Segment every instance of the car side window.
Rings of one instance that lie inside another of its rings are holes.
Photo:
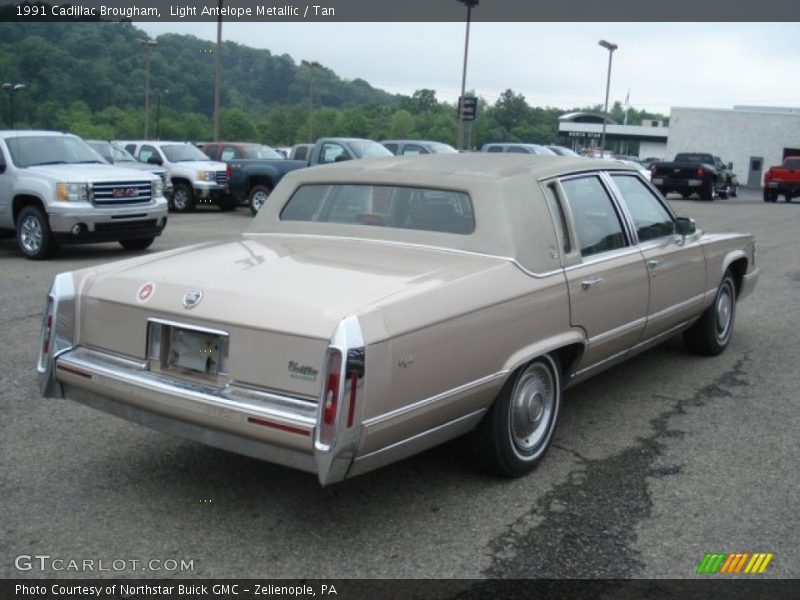
[[[237,153],[235,148],[230,146],[226,146],[222,151],[220,158],[220,161],[227,162],[237,157]]]
[[[398,148],[398,144],[396,143],[387,143],[383,145],[391,152],[396,155],[397,153]]]
[[[639,241],[642,242],[674,234],[675,226],[673,218],[671,214],[641,180],[634,176],[622,175],[612,175],[613,180],[621,195],[624,203],[634,222]]]
[[[626,247],[627,243],[621,220],[608,193],[598,177],[591,176],[566,180],[561,182],[575,225],[575,232],[582,256],[589,256]]]
[[[345,153],[345,149],[340,145],[336,143],[324,143],[320,152],[320,163],[326,164],[335,162],[337,158]]]
[[[201,149],[207,156],[211,157],[215,156],[217,151],[218,145],[216,144],[210,144],[212,145],[208,145]]]
[[[416,144],[406,144],[403,149],[402,154],[405,155],[412,155],[427,154],[427,151],[423,147]]]
[[[494,153],[504,152],[502,146],[490,146],[487,150],[487,152]]]
[[[506,149],[508,153],[521,153],[526,154],[530,152],[526,149],[522,147],[518,146],[510,146]]]
[[[126,144],[124,147],[130,154],[135,155],[136,148],[136,144]]]
[[[148,145],[144,145],[140,148],[138,159],[143,162],[148,162],[151,157],[154,156],[158,157],[159,156],[156,150],[153,146]]]
[[[0,173],[4,173],[6,169],[6,160],[3,152],[1,148],[0,151]]]

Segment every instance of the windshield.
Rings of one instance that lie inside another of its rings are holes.
[[[109,146],[114,163],[123,162],[139,162],[131,154],[122,147],[114,143],[110,143]]]
[[[189,144],[176,144],[172,145],[164,145],[160,147],[169,162],[204,161],[208,161],[209,157],[193,145]]]
[[[698,162],[710,164],[714,164],[713,158],[710,154],[688,153],[678,153],[675,158],[674,162]]]
[[[66,135],[19,136],[6,139],[12,161],[17,166],[21,168],[42,165],[63,164],[104,163],[102,157],[85,142],[76,136]]]
[[[284,157],[272,148],[264,145],[255,145],[251,146],[243,146],[243,152],[246,158],[253,159],[283,159]]]
[[[389,156],[394,156],[391,152],[382,145],[376,142],[367,140],[361,141],[353,141],[348,143],[349,147],[357,158],[367,158]]]
[[[433,153],[459,153],[456,149],[451,146],[447,144],[435,142],[428,145]]]

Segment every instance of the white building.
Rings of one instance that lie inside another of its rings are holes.
[[[718,109],[675,107],[671,109],[666,155],[668,160],[678,152],[694,151],[711,153],[718,156],[725,162],[733,162],[734,170],[741,184],[752,186],[763,186],[763,174],[769,166],[780,164],[785,156],[800,156],[800,108],[736,106],[732,109]]]

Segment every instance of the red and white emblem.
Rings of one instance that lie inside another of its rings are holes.
[[[151,282],[147,282],[140,287],[137,293],[136,298],[138,302],[142,303],[147,301],[151,297],[155,290],[155,284]]]

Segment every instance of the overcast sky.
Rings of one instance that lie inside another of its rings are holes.
[[[493,23],[473,22],[471,26],[467,85],[492,104],[506,87],[524,95],[530,105],[566,108],[604,103],[608,51],[597,44],[603,38],[620,46],[613,56],[610,101],[623,101],[630,90],[630,105],[668,115],[671,105],[730,109],[733,105],[800,106],[800,43],[800,23]],[[459,94],[464,45],[465,23],[260,23],[224,23],[223,39],[292,56],[298,64],[301,60],[318,61],[345,79],[361,78],[380,89],[409,95],[421,88],[435,89],[438,99],[454,102]],[[153,37],[168,32],[190,34],[212,41],[216,39],[216,23],[163,23],[136,23]]]

